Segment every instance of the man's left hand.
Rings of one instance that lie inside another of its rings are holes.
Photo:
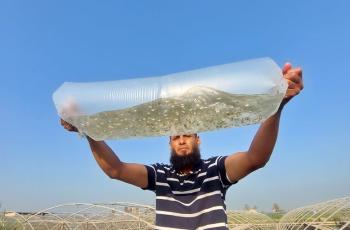
[[[304,87],[303,83],[302,74],[302,69],[298,67],[294,69],[290,63],[286,63],[283,68],[283,77],[287,80],[288,84],[288,88],[285,96],[281,104],[281,108],[282,107],[287,103],[295,96],[299,94]]]

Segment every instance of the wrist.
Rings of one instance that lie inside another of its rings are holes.
[[[290,99],[291,98],[284,98],[281,103],[278,109],[278,112],[281,112],[286,104],[287,104]]]
[[[281,104],[278,109],[276,113],[281,113],[283,109],[285,104]]]

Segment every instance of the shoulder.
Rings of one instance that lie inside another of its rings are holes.
[[[202,159],[203,163],[205,163],[206,164],[215,162],[219,156],[212,156],[206,159]]]
[[[204,171],[211,172],[210,174],[216,173],[223,167],[224,163],[223,164],[225,156],[214,156],[207,159],[203,159],[202,162],[201,171]]]
[[[151,165],[157,173],[161,173],[168,174],[168,171],[169,173],[172,169],[170,165],[168,164],[160,163],[156,163]]]
[[[212,157],[211,157],[207,159],[202,160],[204,164],[210,166],[208,165],[214,166],[214,165],[218,166],[218,165],[222,164],[227,156],[214,156]]]

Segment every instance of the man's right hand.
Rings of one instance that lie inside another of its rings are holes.
[[[67,130],[71,132],[78,132],[78,129],[74,126],[71,124],[67,122],[61,118],[60,121],[62,126]]]

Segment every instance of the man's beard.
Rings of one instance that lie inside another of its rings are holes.
[[[191,168],[191,169],[199,163],[201,159],[201,155],[198,146],[193,146],[193,151],[190,153],[186,155],[182,156],[177,155],[177,154],[173,148],[171,148],[171,153],[170,162],[176,171],[179,172],[183,169],[187,168]]]

